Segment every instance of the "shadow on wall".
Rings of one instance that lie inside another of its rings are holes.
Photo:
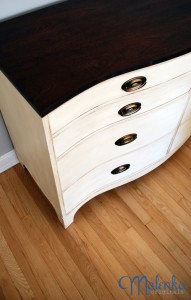
[[[1,113],[0,114],[0,157],[12,150],[13,148],[11,141],[9,137],[9,135],[5,126]]]

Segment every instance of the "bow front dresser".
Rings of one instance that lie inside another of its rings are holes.
[[[0,23],[0,109],[6,124],[20,162],[26,167],[40,188],[52,205],[65,228],[71,224],[78,209],[89,200],[100,193],[129,182],[149,172],[167,160],[191,136],[191,0],[135,1],[123,0],[70,0]]]

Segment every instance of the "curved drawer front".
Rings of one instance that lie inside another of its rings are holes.
[[[135,150],[151,143],[175,129],[183,112],[185,106],[189,95],[187,93],[176,100],[167,105],[165,105],[148,113],[146,113],[130,120],[125,120],[110,126],[90,136],[77,145],[58,160],[58,168],[62,189],[64,190],[68,188],[80,178],[89,172],[93,169],[107,161],[124,154]],[[137,137],[130,143],[120,146],[116,145],[117,140],[127,135],[132,135],[136,133]]]
[[[132,118],[136,116],[172,100],[187,92],[191,87],[191,72],[165,83],[143,91],[138,92],[135,94],[110,101],[104,105],[101,105],[86,113],[80,116],[74,120],[69,124],[63,128],[62,132],[58,132],[58,134],[54,136],[53,140],[56,157],[58,157],[78,142],[83,139],[87,136],[100,129],[111,124],[122,120],[123,119]],[[136,103],[140,103],[141,107],[135,113],[128,116],[123,117],[118,113],[120,109],[126,106],[130,107],[130,105]]]
[[[110,100],[125,96],[131,96],[131,95],[168,81],[190,71],[191,71],[191,53],[184,55],[177,58],[145,68],[141,69],[118,76],[98,84],[73,98],[49,114],[50,127],[52,134],[58,131],[78,117],[83,114],[97,107],[98,106],[110,101]],[[144,76],[147,81],[145,85],[140,89],[130,92],[126,92],[122,89],[122,85],[127,81],[133,78],[139,77],[140,76]]]
[[[127,182],[130,180],[130,176],[137,173],[137,179],[139,176],[139,172],[151,165],[155,163],[165,157],[166,153],[174,132],[173,132],[158,140],[153,143],[153,144],[142,148],[138,150],[109,161],[92,170],[77,181],[65,191],[64,190],[63,196],[66,213],[68,213],[77,206],[81,203],[85,202],[87,198],[88,199],[98,194],[103,188],[107,190],[111,189],[115,186],[120,186],[122,181],[124,185],[125,178]],[[121,173],[114,175],[110,172],[119,166],[126,165],[127,164],[131,165],[127,170]]]

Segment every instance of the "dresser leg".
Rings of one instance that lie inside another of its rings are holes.
[[[64,227],[65,228],[66,228],[73,223],[74,219],[74,216],[76,212],[74,212],[76,211],[72,212],[66,215],[61,216],[59,213],[58,217],[60,221]]]
[[[26,169],[25,165],[20,161],[20,163],[23,169]]]
[[[21,158],[17,152],[16,153],[16,154],[18,158],[19,162],[24,170],[25,169],[26,169],[25,165],[24,164],[21,159]]]

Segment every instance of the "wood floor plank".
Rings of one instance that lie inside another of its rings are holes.
[[[152,179],[155,180],[160,187],[160,189],[162,189],[164,193],[168,194],[170,197],[178,203],[182,198],[183,197],[181,193],[173,186],[169,184],[167,184],[166,176],[161,176],[161,171],[163,166],[161,166],[153,171],[152,172]]]
[[[16,260],[20,267],[28,282],[30,282],[30,285],[34,293],[35,297],[35,299],[46,299],[45,295],[39,285],[39,282],[37,282],[37,279],[34,274],[30,264],[23,250],[23,246],[22,245],[16,236],[12,228],[2,210],[0,208],[0,226],[7,243],[14,254]]]
[[[182,147],[182,148],[177,151],[176,155],[173,156],[173,159],[176,160],[176,163],[180,164],[182,168],[184,168],[190,175],[191,173],[191,159],[187,151],[185,146]]]
[[[185,271],[169,253],[159,241],[151,232],[151,231],[146,228],[135,215],[133,215],[127,208],[126,211],[126,215],[128,215],[129,221],[132,225],[132,228],[136,230],[136,231],[140,236],[144,236],[144,240],[154,252],[158,257],[161,257],[162,261],[167,265],[170,270],[172,274],[177,274],[177,276],[180,280],[185,279],[183,280],[189,281],[190,276],[185,272]],[[123,187],[119,188],[116,193],[120,195],[123,200],[123,195],[122,190],[124,193],[124,189]],[[128,188],[129,192],[130,194],[130,188],[129,190]]]
[[[142,181],[137,181],[125,186],[125,185],[117,189],[116,188],[116,192],[124,201],[126,198],[126,190],[128,186],[128,193],[132,194],[133,198],[134,196],[139,202],[148,212],[155,221],[161,226],[165,233],[166,231],[178,245],[186,254],[190,259],[191,257],[190,245],[188,242],[181,233],[179,233],[174,225],[170,222],[169,221],[167,217],[163,214],[161,212],[146,196],[140,188]],[[134,215],[129,214],[129,218],[133,216]],[[128,205],[128,201],[126,201],[127,207]],[[138,224],[137,221],[136,224]]]
[[[144,263],[144,259],[141,253],[137,253],[136,249],[132,248],[130,244],[128,243],[127,239],[126,234],[130,229],[129,227],[123,235],[121,233],[120,235],[116,234],[115,230],[112,230],[114,229],[110,227],[109,230],[112,236],[116,239],[120,246],[126,253],[129,256],[133,259],[133,261],[139,270],[144,269],[145,271],[145,273],[150,274],[154,276],[153,269],[148,262]],[[91,202],[89,204],[93,211],[105,226],[107,226],[107,219],[105,219],[105,215],[101,214],[100,212],[102,209],[102,200],[101,202],[99,201],[101,197],[102,198],[105,199],[105,196],[107,198],[106,194],[104,194],[98,197],[97,196],[97,201]],[[137,262],[141,262],[141,265],[137,263]],[[135,256],[132,255],[132,251],[135,255]],[[160,299],[160,297],[157,298]],[[130,250],[131,248],[131,252]]]
[[[54,278],[51,274],[48,268],[48,267],[43,260],[40,254],[37,250],[35,246],[31,241],[25,229],[22,225],[20,220],[15,212],[13,208],[10,204],[8,198],[7,198],[1,185],[0,186],[0,206],[6,215],[15,233],[21,242],[22,245],[25,250],[25,254],[28,258],[38,278],[39,282],[41,281],[44,286],[46,287],[47,297],[51,299],[55,299],[57,296],[57,299],[66,299],[65,296],[58,285]]]
[[[172,275],[171,271],[169,270],[167,265],[165,265],[162,261],[152,250],[149,246],[140,235],[136,232],[134,228],[131,228],[127,233],[127,237],[128,241],[132,248],[137,250],[137,253],[141,253],[144,258],[144,263],[145,261],[148,266],[149,262],[153,268],[154,273],[160,275],[158,276],[164,280],[161,281],[171,281]],[[171,300],[180,299],[177,295],[176,295],[168,295],[168,299],[173,299]],[[189,293],[185,292],[184,297],[187,298],[189,297]],[[166,295],[165,295],[161,297],[163,297],[164,300],[166,297]],[[151,276],[151,281],[154,281],[152,277]],[[134,255],[134,252],[132,252],[132,255]],[[185,280],[180,279],[183,281]],[[134,258],[137,259],[137,257]],[[140,263],[139,260],[138,263]]]
[[[82,208],[81,213],[88,222],[93,229],[97,234],[104,244],[108,246],[109,250],[115,258],[120,264],[123,268],[124,272],[120,274],[120,277],[118,277],[118,281],[121,276],[127,275],[127,274],[132,277],[136,274],[141,277],[143,274],[139,268],[137,268],[137,267],[131,259],[123,249],[108,229],[98,218],[89,205],[86,205],[86,206]],[[143,287],[141,285],[141,290],[142,294],[141,295],[141,299],[145,299],[143,291]],[[80,227],[81,222],[79,222],[79,213],[76,218],[77,223]],[[97,198],[96,199],[92,201],[97,201]],[[137,286],[136,282],[135,285]]]
[[[0,259],[0,298],[1,300],[8,299],[21,300],[21,297],[12,280],[10,275],[5,267],[5,266],[1,258]]]
[[[191,255],[190,246],[185,239],[176,229],[164,216],[154,209],[151,209],[151,213],[153,214],[155,222],[160,226],[162,230],[172,238],[172,239],[185,254],[189,259],[191,259]]]
[[[126,272],[122,265],[119,262],[112,254],[109,248],[106,247],[106,246],[97,234],[92,228],[83,216],[84,215],[80,214],[78,216],[78,226],[76,226],[76,228],[79,233],[84,241],[88,244],[89,239],[91,242],[91,247],[97,254],[101,258],[105,265],[109,270],[113,277],[115,277],[114,285],[114,287],[121,276],[121,274],[125,274]],[[118,288],[116,296],[120,297],[120,299],[130,299],[127,295],[123,295],[124,293],[120,294]],[[80,234],[83,233],[83,235]],[[143,298],[144,300],[144,295]]]
[[[179,202],[179,204],[181,207],[182,208],[188,213],[191,218],[191,198],[189,199],[187,199],[183,197]]]
[[[59,285],[61,289],[66,296],[67,299],[70,298],[78,300],[82,299],[82,298],[75,286],[66,272],[55,255],[47,242],[33,221],[31,217],[32,216],[26,216],[22,221],[27,231],[34,243],[39,245],[39,249],[43,258],[45,262],[49,267],[49,269],[53,275],[55,279]]]
[[[186,238],[190,244],[191,242],[191,230],[190,232],[191,224],[191,219],[190,217],[184,209],[182,209],[180,205],[174,201],[174,199],[169,196],[160,186],[153,178],[151,174],[150,176],[145,176],[142,180],[142,182],[139,188],[140,188],[149,199],[157,208],[159,210],[164,214],[169,221],[173,223],[177,230]],[[152,184],[152,189],[148,187]]]
[[[188,139],[190,140],[186,140],[188,141],[182,146],[180,150],[188,157],[190,158],[191,143],[191,139]]]
[[[153,219],[151,222],[146,225],[155,236],[164,246],[168,251],[176,260],[182,267],[187,273],[190,277],[191,279],[191,267],[190,269],[191,263],[191,259],[188,258],[185,254],[171,238],[170,235],[169,237]]]
[[[148,279],[153,283],[156,276],[156,274],[160,276],[160,278],[164,281],[169,281],[171,277],[171,273],[170,271],[157,256],[148,245],[134,229],[135,228],[131,228],[127,233],[127,242],[131,245],[128,250],[134,258],[137,264],[141,266],[141,268],[150,268],[149,273],[151,277]],[[173,295],[172,299],[177,299],[177,297]],[[140,259],[139,260],[140,255],[140,253],[142,258]],[[162,298],[164,298],[163,295]],[[136,248],[136,253],[135,251]]]
[[[190,200],[191,194],[189,187],[185,184],[180,181],[179,178],[174,176],[173,171],[169,168],[166,167],[166,163],[162,165],[157,169],[154,171],[158,173],[156,174],[160,174],[160,177],[164,178],[166,182],[166,185],[173,187],[177,192],[178,193],[182,195],[182,197],[184,197]]]
[[[184,161],[183,158],[182,159],[182,160],[177,160],[175,155],[173,155],[170,159],[166,161],[165,167],[171,170],[171,171],[175,177],[180,179],[180,182],[184,182],[184,185],[188,186],[188,188],[191,192],[190,184],[189,186],[189,181],[191,177],[191,174],[189,166],[190,164],[190,160],[189,158],[185,159],[185,157],[184,157]],[[188,162],[188,168],[185,166],[187,165],[183,163],[186,162]],[[179,176],[181,172],[181,179]]]
[[[18,190],[19,192],[15,189],[15,182],[13,182],[10,180],[13,167],[9,172],[5,172],[1,174],[0,180],[1,184],[2,185],[7,197],[14,208],[15,211],[20,218],[22,218],[28,214],[28,212],[23,204],[24,203],[26,198],[25,197],[24,193],[22,193],[22,190]]]
[[[119,210],[120,206],[121,208],[121,203],[119,203],[118,210],[118,211],[113,209],[113,206],[115,206],[114,199],[114,197],[111,202],[110,194],[108,193],[104,193],[103,196],[98,196],[96,199],[99,201],[90,202],[90,206],[93,205],[97,206],[99,202],[99,211],[100,217],[101,215],[104,220],[106,226],[107,223],[107,227],[117,235],[120,236],[124,234],[131,226],[127,220],[126,216],[125,215],[123,219],[119,214],[118,216]],[[117,223],[113,222],[114,219],[117,219]],[[109,211],[112,211],[112,214],[109,213]],[[117,226],[120,224],[122,226]],[[108,201],[109,203],[109,208],[108,205]],[[121,221],[120,219],[121,217]],[[120,227],[120,231],[119,229]]]
[[[139,198],[141,202],[142,198],[144,202],[146,198],[149,206],[155,206],[157,210],[157,212],[159,212],[170,222],[171,222],[176,229],[187,241],[189,244],[191,241],[191,230],[190,232],[191,221],[189,216],[185,210],[181,209],[181,208],[176,202],[175,200],[174,203],[170,197],[164,192],[161,196],[160,192],[160,188],[159,187],[159,191],[156,189],[154,180],[152,178],[152,174],[143,177],[141,183],[139,183],[139,186],[134,185],[137,183],[132,183],[131,187],[132,186],[137,188],[136,189],[136,191],[132,189],[131,188],[131,193],[133,193],[136,197],[140,195],[140,192],[143,196]],[[152,188],[153,185],[153,190]]]
[[[25,277],[15,259],[3,235],[1,229],[0,231],[0,257],[2,260],[14,284],[19,293],[23,299],[34,299],[34,295]]]
[[[104,252],[102,248],[102,256],[98,255],[98,251],[89,243],[88,244],[88,240],[82,232],[78,227],[79,226],[73,226],[72,230],[72,234],[73,236],[78,235],[78,237],[84,245],[84,247],[81,247],[81,251],[82,249],[84,254],[85,252],[89,258],[90,258],[100,277],[104,283],[108,288],[114,299],[118,298],[118,296],[121,300],[130,299],[130,297],[121,291],[116,284],[117,281],[120,275],[120,271],[118,276],[116,268],[115,270],[115,274],[114,274],[106,263],[104,259]],[[93,237],[92,235],[92,239],[93,241]],[[99,243],[98,246],[99,248]]]
[[[102,196],[103,195],[99,196],[99,201],[102,205],[106,212],[108,212],[108,208],[109,206],[109,210],[113,212],[113,219],[116,219],[116,215],[118,215],[118,218],[121,218],[121,222],[125,222],[126,223],[126,227],[124,228],[124,232],[126,232],[127,228],[130,228],[131,226],[128,219],[125,214],[124,211],[126,204],[124,207],[124,202],[122,201],[118,201],[120,200],[115,198],[117,197],[113,197],[113,193],[108,192],[104,194],[103,201],[102,200]],[[151,219],[150,215],[147,212],[136,200],[136,199],[131,197],[131,196],[127,191],[126,196],[127,200],[128,198],[128,205],[131,206],[132,211],[136,214],[139,219],[145,224],[147,224]],[[112,226],[118,230],[119,227],[121,231],[122,226],[118,227],[116,223]],[[113,220],[112,223],[113,225]]]
[[[69,228],[67,232],[63,232],[63,228],[60,229],[60,226],[56,229],[59,235],[62,242],[67,249],[68,251],[71,255],[73,259],[92,288],[98,300],[99,299],[115,299],[112,294],[108,287],[100,276],[100,275],[90,256],[89,256],[86,248],[87,246],[80,237],[74,228],[75,228],[75,224]],[[60,232],[58,231],[61,230]]]

